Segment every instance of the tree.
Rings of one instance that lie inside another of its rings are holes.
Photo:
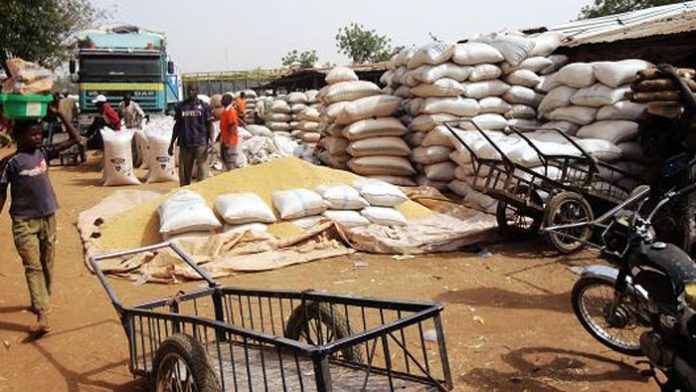
[[[610,15],[633,11],[652,7],[685,2],[684,0],[593,0],[593,4],[583,7],[579,16],[579,19],[587,19]]]
[[[0,66],[4,66],[7,57],[20,57],[28,61],[34,61],[52,69],[59,65],[69,57],[69,51],[66,45],[70,37],[76,32],[90,26],[106,16],[105,12],[93,6],[89,0],[1,0],[0,5]]]
[[[336,37],[336,43],[338,51],[351,59],[356,64],[381,62],[389,60],[394,54],[402,49],[401,47],[393,48],[391,45],[391,39],[384,35],[380,35],[374,29],[370,30],[360,24],[352,23],[350,25],[340,28]]]
[[[296,63],[299,63],[301,68],[311,68],[317,63],[318,59],[317,55],[316,50],[306,51],[299,52],[298,50],[292,50],[285,55],[281,60],[283,66],[290,66]]]

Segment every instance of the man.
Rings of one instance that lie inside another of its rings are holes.
[[[123,101],[119,105],[119,111],[124,120],[126,128],[133,129],[137,129],[141,128],[143,120],[146,119],[149,123],[149,117],[136,102],[132,101],[130,94],[125,94]]]
[[[12,230],[15,246],[22,260],[25,270],[25,275],[30,293],[32,310],[37,316],[37,323],[30,331],[41,334],[50,331],[47,315],[50,308],[49,304],[53,279],[53,270],[56,236],[56,225],[55,214],[58,209],[58,203],[48,175],[48,162],[58,157],[60,151],[67,149],[79,142],[79,135],[75,127],[60,114],[56,105],[52,104],[49,109],[65,126],[70,135],[70,139],[54,145],[41,147],[43,128],[42,123],[35,121],[16,121],[13,126],[13,133],[17,143],[17,152],[4,158],[0,163],[0,212],[3,208],[7,197],[7,188],[11,188],[11,204],[9,212],[12,219]]]
[[[120,119],[117,112],[107,103],[107,98],[103,95],[98,95],[92,102],[95,104],[99,114],[99,116],[95,117],[93,123],[89,126],[85,135],[88,139],[86,148],[91,149],[103,150],[103,142],[100,131],[105,126],[110,128],[116,131],[120,131],[121,125]]]
[[[59,103],[59,111],[67,121],[74,125],[76,125],[78,114],[78,109],[76,100],[70,97],[68,92],[66,89],[62,94],[62,98]],[[67,128],[64,129],[67,131]]]
[[[230,94],[225,94],[222,98],[223,109],[221,113],[220,122],[220,150],[226,172],[237,168],[238,127],[239,120],[236,108],[232,105],[233,99]]]
[[[235,98],[234,105],[239,119],[243,119],[245,115],[246,107],[247,104],[245,92],[242,91],[236,99]]]
[[[172,137],[168,151],[169,155],[173,155],[175,143],[179,144],[179,169],[180,185],[185,186],[191,184],[193,167],[195,163],[197,170],[197,176],[200,181],[208,177],[208,150],[213,140],[212,111],[210,106],[198,98],[198,89],[194,86],[190,86],[187,90],[187,98],[177,106]]]

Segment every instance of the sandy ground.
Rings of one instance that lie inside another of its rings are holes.
[[[444,320],[448,350],[456,390],[493,391],[653,391],[657,389],[654,383],[639,376],[638,371],[646,367],[635,359],[610,352],[587,335],[575,319],[569,303],[569,291],[576,277],[569,267],[595,262],[593,254],[585,253],[569,259],[555,257],[542,242],[500,244],[490,247],[493,257],[483,258],[474,253],[459,253],[420,257],[402,261],[385,256],[362,255],[313,263],[265,273],[240,275],[221,280],[223,284],[244,287],[296,289],[314,288],[339,293],[391,298],[438,300],[445,304]],[[27,332],[35,317],[26,310],[29,302],[21,264],[13,245],[7,212],[0,216],[0,327],[0,391],[134,391],[148,389],[143,382],[132,377],[128,371],[126,339],[115,313],[98,281],[84,266],[81,245],[75,225],[78,213],[96,203],[115,189],[100,187],[94,167],[85,166],[74,168],[52,168],[52,177],[62,208],[58,215],[58,246],[52,318],[53,332],[39,340],[30,340]],[[117,291],[130,303],[171,295],[180,289],[197,287],[199,282],[180,286],[147,285],[139,287],[124,281],[113,281]],[[148,189],[170,189],[174,184],[142,185]],[[353,268],[356,257],[367,263],[367,267]]]

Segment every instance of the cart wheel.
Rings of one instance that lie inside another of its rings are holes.
[[[154,377],[155,385],[153,389],[157,392],[182,391],[213,392],[222,391],[215,373],[209,364],[205,350],[201,344],[190,336],[183,334],[174,334],[165,340],[156,351],[153,367],[155,372]]]
[[[544,226],[549,227],[558,225],[590,221],[594,219],[592,208],[583,196],[574,192],[562,192],[551,198],[546,209],[544,220]],[[583,227],[563,230],[559,230],[560,233],[565,233],[571,235],[576,238],[583,239],[580,241],[557,233],[547,232],[547,238],[551,245],[560,252],[566,254],[572,253],[585,247],[584,241],[591,239],[592,231],[591,227]]]
[[[348,321],[332,306],[315,302],[308,302],[305,307],[301,305],[294,309],[286,325],[285,337],[293,340],[304,341],[312,345],[321,345],[347,337],[352,336],[352,332],[349,325]],[[336,357],[354,363],[362,363],[362,353],[358,345],[348,347],[333,355]]]
[[[522,211],[515,206],[504,201],[499,201],[496,210],[496,217],[498,226],[505,236],[512,238],[527,239],[535,238],[542,224],[542,214],[529,214]],[[519,187],[515,192],[516,195],[521,195],[526,199],[528,194],[531,202],[541,206],[543,205],[543,201],[540,195],[535,191],[529,192],[527,187]]]

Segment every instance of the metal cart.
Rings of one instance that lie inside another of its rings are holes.
[[[452,379],[448,362],[441,316],[443,306],[437,303],[374,299],[335,295],[314,291],[275,291],[222,287],[174,243],[166,242],[142,248],[90,257],[90,265],[108,294],[121,320],[129,346],[131,373],[150,379],[155,391],[230,391],[234,390],[297,391],[378,391],[391,390],[420,391],[444,391],[452,389]],[[207,283],[207,287],[134,306],[126,306],[119,299],[100,266],[102,260],[122,258],[155,251],[171,251]]]
[[[536,168],[530,168],[513,161],[493,139],[472,120],[464,120],[473,124],[475,129],[495,150],[499,156],[493,159],[480,157],[474,150],[449,124],[445,124],[454,137],[464,146],[471,156],[474,182],[472,188],[490,196],[498,201],[496,216],[499,227],[507,235],[514,238],[529,238],[536,236],[542,226],[552,226],[593,220],[595,215],[603,213],[623,200],[633,188],[643,183],[640,179],[618,168],[593,158],[581,145],[557,128],[532,128],[509,126],[510,130],[533,149],[541,164]],[[544,152],[523,133],[540,130],[555,132],[566,140],[568,145],[577,150],[577,154],[550,154]],[[570,236],[561,236],[554,232],[548,232],[547,237],[551,244],[562,253],[571,253],[583,247],[584,243],[571,238],[581,238],[587,241],[593,232],[584,226],[582,229],[571,228],[567,230],[583,230]]]

